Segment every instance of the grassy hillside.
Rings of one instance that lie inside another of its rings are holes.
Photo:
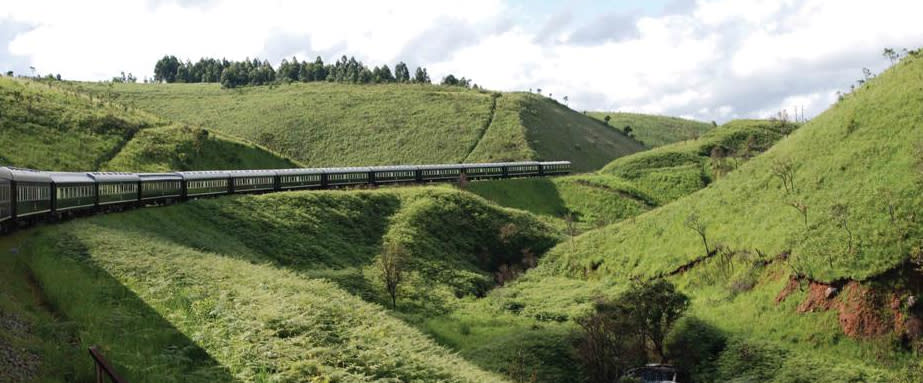
[[[630,127],[632,135],[647,146],[652,148],[686,140],[698,138],[713,128],[712,124],[703,122],[674,117],[630,113],[612,112],[587,112],[588,115],[604,122],[607,115],[610,119],[608,125],[623,132],[626,127]]]
[[[124,170],[154,172],[196,170],[256,169],[292,168],[300,166],[293,161],[277,156],[258,146],[211,132],[205,129],[173,125],[142,130],[130,141],[109,161],[101,167],[107,170]]]
[[[771,147],[777,141],[794,130],[798,125],[787,123],[764,120],[734,120],[708,132],[698,139],[678,143],[657,148],[613,161],[604,167],[599,173],[616,176],[631,181],[662,204],[701,189],[716,179],[733,170],[751,158]]]
[[[60,87],[61,83],[45,81],[41,82],[3,77],[0,81],[0,142],[4,149],[0,154],[0,164],[48,170],[80,171],[97,170],[152,171],[244,168],[279,168],[296,166],[294,162],[280,157],[260,147],[198,128],[171,124],[153,115],[90,95]]]
[[[794,129],[797,125],[761,120],[735,120],[712,130],[699,139],[680,142],[618,158],[593,175],[580,175],[550,179],[502,180],[472,183],[467,190],[504,206],[526,210],[542,216],[563,219],[568,216],[576,223],[577,232],[600,227],[632,217],[700,190],[765,150]],[[550,220],[558,226],[567,226],[560,220]]]
[[[75,92],[61,90],[46,83],[2,77],[0,81],[0,148],[0,164],[9,164],[24,167],[59,170],[84,170],[97,169],[115,155],[126,142],[142,129],[163,124],[161,120],[149,114],[132,110]]]
[[[93,370],[81,347],[98,343],[115,366],[132,382],[207,381],[249,381],[262,382],[319,381],[373,382],[398,381],[497,382],[505,380],[468,363],[390,314],[375,302],[386,302],[373,262],[385,243],[402,243],[414,265],[400,296],[398,310],[409,313],[445,312],[449,300],[478,295],[493,284],[493,273],[503,265],[517,263],[528,253],[542,254],[557,238],[528,214],[492,207],[477,197],[440,187],[348,192],[302,192],[202,200],[165,208],[147,209],[79,220],[4,239],[2,245],[20,249],[4,259],[16,272],[0,291],[0,310],[8,310],[26,325],[42,329],[30,351],[46,366],[36,374],[50,382],[67,377],[90,381]],[[27,344],[35,336],[11,333],[11,344]],[[30,285],[45,303],[37,304],[23,298]],[[71,346],[50,347],[62,338],[71,339]]]
[[[690,312],[730,338],[728,345],[715,361],[708,380],[722,381],[821,382],[864,381],[877,382],[908,381],[908,366],[919,364],[920,337],[907,329],[923,315],[923,311],[908,298],[923,293],[919,248],[923,245],[923,232],[918,220],[923,180],[923,115],[919,106],[923,99],[923,57],[909,57],[871,81],[757,157],[698,192],[625,221],[586,233],[553,248],[534,271],[512,284],[493,292],[486,300],[460,308],[451,315],[453,319],[482,318],[469,321],[470,330],[526,327],[522,322],[541,324],[551,317],[566,322],[591,310],[595,297],[614,296],[625,289],[631,280],[667,277],[692,298]],[[667,165],[700,157],[703,151],[691,147],[687,152],[667,157]],[[505,309],[512,318],[503,325],[482,320]],[[442,326],[443,337],[453,338],[461,332]],[[694,227],[706,234],[707,247]],[[654,156],[648,163],[662,162]]]
[[[450,87],[393,84],[363,86],[323,83],[295,84],[225,90],[214,84],[118,84],[110,85],[77,83],[69,85],[74,89],[85,90],[102,97],[150,111],[173,121],[192,124],[244,138],[311,166],[367,165],[403,163],[439,163],[544,159],[564,159],[573,161],[580,170],[596,169],[615,158],[643,149],[637,142],[589,118],[548,100],[523,93],[495,93]]]

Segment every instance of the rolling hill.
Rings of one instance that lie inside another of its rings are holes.
[[[283,158],[257,146],[199,128],[169,123],[151,114],[61,87],[60,83],[47,80],[37,81],[4,77],[0,79],[0,142],[4,149],[0,154],[0,164],[48,170],[71,171],[106,170],[139,171],[193,170],[240,168],[284,168],[296,166],[293,161]]]
[[[623,134],[551,100],[526,93],[497,93],[453,87],[389,84],[363,86],[326,83],[302,83],[225,90],[214,84],[110,84],[72,83],[69,88],[151,112],[171,121],[199,126],[254,142],[310,166],[325,166],[442,163],[523,160],[571,160],[577,170],[585,171],[598,169],[613,159],[645,149],[642,145]]]
[[[923,309],[915,300],[923,292],[920,249],[923,244],[923,229],[919,222],[923,176],[923,115],[919,106],[923,101],[923,57],[912,55],[869,82],[760,155],[701,190],[628,220],[584,233],[553,248],[536,268],[515,282],[492,292],[485,300],[464,306],[436,323],[461,322],[475,334],[487,329],[498,333],[548,323],[548,317],[566,322],[592,311],[595,298],[616,295],[637,279],[668,278],[693,299],[689,312],[730,339],[703,372],[705,381],[837,382],[848,381],[884,382],[916,380],[908,368],[919,365],[921,341],[918,329]],[[461,336],[457,329],[435,325],[438,336],[451,339]],[[541,369],[565,365],[558,357],[533,361]],[[494,338],[494,349],[515,350],[516,342]],[[550,347],[565,340],[564,336],[539,342]],[[500,356],[491,354],[478,356],[489,361]],[[505,326],[497,323],[502,316],[508,318]]]
[[[386,382],[391,381],[502,382],[503,377],[471,365],[380,306],[388,301],[376,276],[375,260],[385,243],[400,244],[415,266],[399,298],[398,309],[414,313],[443,312],[446,304],[461,297],[480,295],[493,284],[493,273],[508,264],[518,264],[528,253],[540,254],[556,242],[556,235],[529,214],[490,206],[482,199],[445,187],[421,187],[371,191],[295,192],[201,200],[180,205],[95,217],[32,230],[0,241],[1,246],[21,250],[3,257],[5,284],[0,291],[0,314],[39,332],[2,334],[0,344],[28,345],[26,350],[49,367],[35,374],[45,380],[92,379],[83,347],[98,343],[119,371],[132,382],[211,381],[299,382],[310,381]],[[29,298],[31,290],[42,298],[38,302]]]
[[[649,148],[653,148],[677,142],[698,138],[716,126],[712,123],[703,122],[675,117],[619,112],[588,112],[586,114],[603,122],[609,116],[608,125],[613,128],[624,131],[626,127],[630,127],[631,134]]]

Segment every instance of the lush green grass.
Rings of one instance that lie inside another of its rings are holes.
[[[674,117],[629,113],[613,112],[587,112],[588,115],[601,121],[605,121],[606,116],[610,117],[608,125],[617,130],[624,131],[626,127],[630,127],[632,135],[647,146],[652,148],[666,145],[686,140],[695,139],[712,129],[714,124]]]
[[[526,128],[526,137],[537,153],[537,160],[571,160],[576,171],[589,171],[599,169],[616,157],[620,157],[643,150],[643,145],[618,131],[613,131],[597,121],[575,112],[553,100],[532,94],[524,94],[521,114],[522,123]]]
[[[339,381],[502,381],[499,377],[471,365],[391,315],[374,302],[386,302],[373,262],[384,241],[402,243],[411,256],[413,269],[399,299],[399,310],[412,322],[446,310],[457,298],[481,294],[493,284],[493,272],[508,264],[518,264],[527,253],[542,254],[558,237],[529,214],[490,206],[482,199],[443,186],[366,191],[298,192],[201,200],[176,206],[112,214],[38,229],[19,249],[57,314],[68,318],[80,345],[98,344],[131,381]],[[83,354],[59,356],[36,347],[38,354],[83,377],[93,372]],[[64,379],[60,372],[48,371],[49,379]]]
[[[111,160],[103,165],[103,169],[130,171],[150,171],[218,170],[233,169],[273,169],[299,167],[295,162],[279,157],[260,147],[224,136],[204,129],[185,126],[170,126],[142,130]]]
[[[139,130],[164,123],[156,117],[79,93],[62,90],[47,83],[1,77],[0,82],[0,148],[0,164],[10,164],[18,166],[54,170],[90,170],[97,169],[111,158]]]
[[[618,159],[605,166],[599,173],[613,175],[631,181],[639,188],[644,190],[662,205],[703,188],[722,175],[737,168],[742,163],[772,146],[773,144],[796,128],[794,124],[762,120],[735,120],[707,132],[700,138],[664,146]],[[715,156],[721,152],[721,159]]]
[[[694,300],[689,313],[717,327],[731,338],[731,346],[720,356],[714,380],[791,382],[894,381],[905,376],[907,366],[918,362],[918,356],[899,348],[891,335],[863,340],[845,336],[835,311],[799,314],[795,308],[805,300],[806,293],[797,289],[781,303],[774,302],[794,272],[821,281],[849,279],[866,280],[902,264],[923,242],[923,235],[915,218],[923,201],[918,190],[923,182],[923,141],[920,79],[923,75],[923,58],[905,59],[763,153],[699,191],[637,216],[563,242],[551,250],[536,269],[514,283],[493,292],[486,300],[461,306],[453,316],[481,318],[482,326],[498,331],[516,331],[543,322],[535,316],[570,319],[584,314],[597,296],[616,296],[632,279],[660,277],[706,254],[701,237],[685,224],[691,215],[704,225],[711,250],[719,245],[730,252],[712,258],[671,279]],[[628,175],[704,161],[702,168],[709,170],[709,146],[688,142],[620,159],[602,172]],[[757,134],[771,129],[754,129],[751,134],[722,134],[720,127],[705,136],[721,135],[728,148],[744,149],[739,143],[769,143],[782,133],[767,132],[765,142]],[[908,294],[902,281],[865,282],[884,293]],[[499,316],[485,307],[513,307],[519,314],[502,325],[485,319]],[[775,171],[792,164],[795,190],[786,191]],[[463,331],[440,325],[443,339],[457,339]],[[801,213],[790,205],[793,201],[807,206],[807,225]],[[471,325],[464,332],[478,334],[478,326]],[[780,254],[789,256],[763,265]],[[547,363],[560,366],[560,360],[552,358]],[[874,307],[889,312],[889,307]]]
[[[267,168],[284,168],[297,166],[294,162],[280,157],[260,147],[198,128],[168,124],[166,121],[147,113],[112,102],[101,100],[102,95],[93,96],[78,92],[57,82],[5,78],[0,79],[0,144],[4,149],[0,154],[0,164],[48,170],[101,170],[148,171]]]
[[[578,170],[597,169],[614,158],[644,149],[640,144],[592,119],[545,99],[521,93],[495,93],[451,87],[391,84],[362,86],[324,83],[294,84],[225,90],[214,84],[118,84],[112,85],[73,83],[70,87],[153,112],[174,121],[192,124],[244,138],[311,166],[372,165],[403,163],[442,163],[541,159],[572,160]]]

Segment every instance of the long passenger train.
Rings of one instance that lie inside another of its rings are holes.
[[[70,172],[49,172],[0,166],[0,232],[41,220],[98,212],[161,204],[209,196],[309,189],[322,189],[364,185],[379,185],[405,183],[451,182],[464,178],[472,180],[563,175],[570,173],[571,163],[567,161],[550,162],[523,162],[333,168],[314,168],[267,170],[195,171],[168,173]]]

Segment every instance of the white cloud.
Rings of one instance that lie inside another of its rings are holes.
[[[923,9],[923,2],[879,0],[874,3],[848,0],[700,0],[686,13],[628,15],[603,9],[578,12],[601,15],[595,20],[580,20],[568,14],[529,14],[530,8],[494,0],[457,2],[417,0],[316,2],[217,0],[90,1],[86,2],[0,0],[0,23],[31,26],[17,31],[9,44],[9,54],[0,51],[0,69],[25,56],[41,73],[61,73],[66,79],[105,80],[122,71],[149,76],[156,60],[167,53],[194,60],[202,56],[238,59],[262,55],[274,62],[294,54],[307,59],[322,53],[327,60],[341,54],[353,55],[372,65],[408,60],[413,65],[426,64],[434,81],[449,73],[473,78],[480,85],[499,90],[523,90],[539,88],[560,98],[566,95],[575,109],[600,109],[672,114],[719,121],[740,117],[762,117],[784,108],[803,105],[809,117],[825,109],[834,100],[835,89],[845,89],[860,76],[862,66],[879,72],[888,62],[879,55],[882,47],[915,48],[923,41],[923,31],[917,20]],[[582,37],[578,43],[569,41],[578,32]],[[606,23],[613,20],[623,23],[616,28]],[[540,34],[553,32],[553,38],[541,38]]]

